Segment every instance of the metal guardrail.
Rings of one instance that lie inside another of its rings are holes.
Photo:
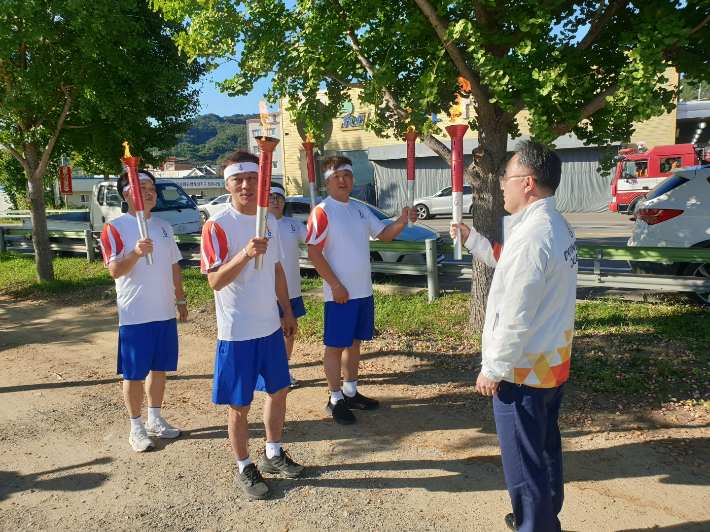
[[[578,245],[578,259],[594,259],[594,272],[578,272],[578,286],[640,289],[670,291],[710,292],[710,281],[692,277],[649,275],[603,272],[601,268],[601,260],[696,263],[710,263],[710,249],[696,248],[675,248],[596,246]],[[472,266],[467,264],[437,263],[437,255],[441,253],[453,253],[453,243],[439,243],[432,239],[425,242],[390,242],[370,241],[370,250],[418,254],[426,256],[424,263],[397,263],[376,261],[371,263],[372,272],[401,275],[426,275],[430,302],[439,296],[438,276],[453,274],[463,278],[471,278]],[[49,230],[50,238],[61,239],[66,242],[51,242],[52,250],[86,253],[88,261],[96,260],[98,246],[98,234],[92,234],[90,230],[81,231],[67,231]],[[32,250],[31,229],[0,228],[0,251],[16,249],[22,251]],[[190,245],[197,247],[201,242],[201,235],[189,234],[174,235],[176,240],[184,248]],[[190,260],[200,260],[199,250],[182,249],[183,258]],[[300,258],[301,268],[314,268],[308,259]]]

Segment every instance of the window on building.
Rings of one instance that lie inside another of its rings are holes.
[[[272,164],[274,169],[277,169],[278,167],[278,161],[273,161]]]
[[[254,155],[258,155],[260,154],[260,150],[258,146],[254,146],[253,148],[252,146],[252,151]]]
[[[80,197],[80,203],[84,204],[90,202],[90,196],[85,194],[81,194]]]

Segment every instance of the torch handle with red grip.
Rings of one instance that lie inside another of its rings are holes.
[[[306,152],[307,166],[308,177],[310,190],[311,210],[315,209],[316,203],[315,180],[315,172],[314,155],[313,151],[315,146],[315,142],[303,142],[303,146]]]
[[[269,201],[271,184],[273,152],[280,140],[269,137],[263,137],[256,140],[257,144],[260,149],[257,194],[256,237],[264,237],[266,233]],[[256,271],[263,269],[263,255],[256,255],[254,267]]]
[[[147,219],[145,215],[138,168],[140,157],[125,157],[120,160],[126,167],[130,186],[130,190],[136,210],[136,216],[140,234],[142,239],[149,238]],[[153,264],[153,260],[152,253],[145,255],[146,262],[149,266]]]
[[[452,218],[455,223],[461,223],[463,216],[463,172],[464,168],[463,145],[463,138],[470,126],[463,124],[461,125],[451,125],[445,128],[450,135],[451,141],[452,194],[453,208]],[[462,249],[461,234],[459,229],[457,229],[454,244],[454,260],[462,260]]]

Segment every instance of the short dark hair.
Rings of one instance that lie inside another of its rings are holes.
[[[352,165],[352,161],[348,158],[343,156],[332,156],[325,159],[321,164],[321,169],[324,173],[329,170],[337,170],[340,166],[345,165]]]
[[[117,183],[117,187],[119,195],[123,200],[124,196],[123,190],[129,183],[128,173],[124,171],[120,176]],[[155,185],[156,180],[152,173],[146,169],[138,170],[139,174],[144,174],[148,176],[152,181]]]
[[[528,140],[519,143],[516,147],[515,153],[518,157],[517,165],[522,166],[531,172],[532,176],[538,185],[550,191],[554,195],[560,183],[561,177],[561,161],[557,154],[542,144]]]
[[[221,166],[221,172],[223,176],[225,171],[229,166],[242,162],[251,162],[259,164],[259,157],[244,150],[237,150],[229,155],[222,161]]]

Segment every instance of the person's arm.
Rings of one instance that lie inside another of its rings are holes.
[[[288,293],[288,288],[285,273],[280,261],[275,264],[275,290],[277,299],[284,313],[284,318],[281,318],[281,321],[284,337],[290,337],[295,335],[297,331],[297,321],[293,314]]]
[[[456,223],[452,221],[450,224],[450,235],[452,239],[456,238],[456,229],[460,229],[463,244],[470,253],[490,267],[495,268],[502,250],[502,246],[497,242],[492,239],[487,239],[481,235],[474,229],[462,223]]]
[[[113,279],[117,279],[129,273],[140,259],[148,254],[153,252],[153,242],[150,238],[138,240],[134,249],[127,255],[109,262],[108,267],[109,272]]]
[[[503,302],[495,316],[491,335],[482,358],[481,376],[485,378],[481,392],[487,395],[495,395],[495,393],[485,393],[485,389],[490,390],[489,383],[498,383],[513,370],[517,361],[524,357],[524,348],[532,331],[531,324],[537,312],[545,285],[545,270],[547,262],[547,252],[535,241],[518,242],[513,249],[508,250],[503,281],[505,292],[501,298]]]
[[[172,272],[175,295],[175,299],[177,303],[177,309],[180,321],[186,321],[188,317],[187,305],[184,298],[182,274],[179,263],[175,262],[172,266]]]
[[[349,292],[335,274],[323,254],[323,250],[322,246],[309,244],[308,249],[309,258],[313,264],[318,273],[327,284],[331,287],[333,295],[334,302],[341,304],[347,303],[349,299]]]
[[[377,235],[377,239],[383,242],[390,242],[400,235],[409,221],[413,222],[417,222],[417,213],[415,208],[403,207],[401,216],[396,221],[388,225]]]
[[[207,275],[209,284],[212,289],[216,291],[220,291],[235,280],[250,260],[258,255],[264,255],[268,247],[268,238],[264,237],[255,237],[250,240],[248,244],[229,261],[209,271]]]

